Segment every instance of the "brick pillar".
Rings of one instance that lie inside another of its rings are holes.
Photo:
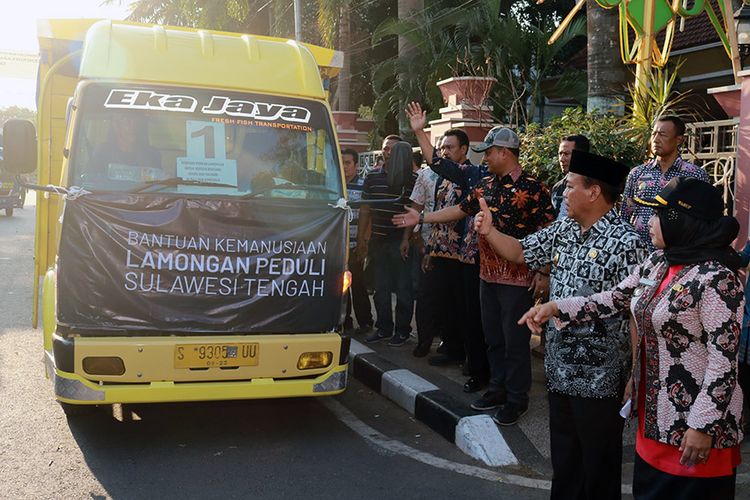
[[[750,71],[742,71],[738,74],[742,77],[740,92],[740,120],[737,135],[737,151],[735,173],[735,215],[740,225],[740,231],[737,241],[737,245],[740,249],[748,239],[748,226],[750,214]]]

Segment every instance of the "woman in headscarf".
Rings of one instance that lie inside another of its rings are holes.
[[[413,168],[413,154],[411,145],[407,142],[403,141],[399,141],[393,145],[390,155],[385,165],[385,171],[387,175],[388,184],[394,194],[400,194],[404,188],[411,189],[414,183]]]
[[[650,235],[657,250],[627,278],[612,290],[587,297],[573,297],[543,304],[530,309],[520,320],[536,331],[553,316],[559,324],[594,321],[611,316],[629,308],[637,326],[637,335],[634,339],[634,400],[638,418],[633,493],[636,499],[734,499],[736,468],[740,461],[742,392],[737,382],[737,352],[744,306],[743,287],[736,273],[740,263],[740,257],[730,246],[740,230],[736,219],[723,215],[723,201],[719,192],[710,184],[692,178],[675,178],[653,199],[636,199],[637,203],[655,208],[655,214],[649,222]]]

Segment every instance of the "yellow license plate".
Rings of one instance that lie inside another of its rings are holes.
[[[258,343],[218,343],[214,344],[184,344],[175,346],[175,368],[193,368],[224,367],[257,366],[259,359],[259,348]]]

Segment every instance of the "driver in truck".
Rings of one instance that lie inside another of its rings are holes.
[[[111,119],[107,139],[96,147],[88,166],[88,172],[82,176],[84,182],[100,180],[108,181],[127,180],[151,180],[163,177],[160,155],[158,151],[149,145],[147,134],[147,124],[130,115],[118,114]],[[133,176],[126,174],[134,167],[138,167],[142,170],[136,175],[139,179],[125,178]]]

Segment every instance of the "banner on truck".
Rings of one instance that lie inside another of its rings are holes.
[[[162,196],[108,193],[80,197],[66,202],[58,263],[58,325],[79,330],[133,330],[158,332],[274,333],[330,331],[337,326],[341,314],[342,274],[345,269],[346,213],[341,210],[291,199],[275,200],[181,199],[173,195]]]

